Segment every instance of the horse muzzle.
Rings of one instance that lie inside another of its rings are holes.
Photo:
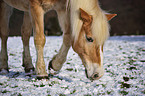
[[[85,68],[86,77],[92,81],[100,79],[104,74],[104,70],[103,66],[99,66],[92,64],[90,65],[93,65]]]

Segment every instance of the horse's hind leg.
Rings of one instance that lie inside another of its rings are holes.
[[[8,62],[7,47],[7,42],[9,31],[9,19],[12,13],[12,8],[3,2],[0,2],[1,7],[0,12],[0,32],[1,42],[1,46],[0,61],[0,72],[1,74],[5,74],[8,73],[9,69],[8,71]]]
[[[24,12],[24,16],[23,23],[21,28],[21,32],[23,45],[23,66],[25,70],[26,73],[29,74],[33,74],[34,72],[34,67],[33,66],[31,57],[29,47],[29,41],[32,31],[32,26],[29,14],[30,13]]]
[[[63,43],[60,49],[58,54],[54,56],[52,60],[50,62],[48,68],[50,72],[50,74],[54,75],[57,74],[62,67],[64,62],[66,61],[67,54],[69,49],[71,45],[71,35],[70,30],[69,17],[68,19],[66,13],[65,15],[65,10],[64,13],[62,12],[59,13],[59,11],[56,13],[58,13],[58,17],[60,25],[64,33],[63,36]]]

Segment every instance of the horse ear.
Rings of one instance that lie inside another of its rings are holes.
[[[108,22],[109,21],[116,16],[118,15],[116,14],[105,14],[107,18]]]
[[[80,7],[80,18],[85,22],[92,22],[92,16],[90,15],[82,9]]]
[[[80,18],[82,19],[83,23],[83,27],[86,34],[86,38],[89,42],[93,42],[92,35],[92,33],[90,29],[91,28],[91,24],[93,19],[91,15],[90,15],[82,9],[80,7]]]

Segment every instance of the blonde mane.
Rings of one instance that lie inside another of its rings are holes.
[[[80,21],[80,15],[79,17],[80,13],[79,8],[81,8],[87,12],[88,14],[93,16],[92,28],[92,32],[93,36],[97,42],[97,44],[102,45],[108,37],[109,35],[109,25],[107,19],[105,15],[105,13],[99,6],[98,0],[90,0],[92,1],[88,0],[68,0],[70,4],[69,3],[71,18],[70,16],[71,21],[72,37],[75,40],[73,41],[77,41],[79,34],[80,31],[83,23],[81,19]]]

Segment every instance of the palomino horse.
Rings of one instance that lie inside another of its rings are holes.
[[[8,28],[9,18],[12,12],[12,7],[13,7],[25,12],[24,15],[24,19],[22,27],[22,38],[24,51],[23,54],[23,65],[25,68],[25,72],[28,73],[34,72],[34,67],[33,67],[29,49],[29,40],[31,32],[33,26],[34,43],[36,48],[37,55],[36,68],[35,72],[36,70],[37,77],[47,77],[48,75],[45,69],[45,64],[43,56],[43,49],[45,44],[44,27],[44,13],[52,9],[56,10],[57,14],[58,12],[58,17],[60,25],[63,31],[63,43],[60,49],[58,54],[54,56],[54,57],[49,64],[48,70],[49,69],[51,74],[55,74],[56,73],[61,69],[64,62],[65,62],[68,51],[71,46],[72,46],[74,50],[80,57],[85,67],[86,71],[86,75],[89,79],[94,80],[99,79],[104,74],[103,61],[103,47],[104,43],[108,37],[109,35],[109,28],[108,21],[113,18],[116,14],[107,14],[99,7],[98,0],[43,0],[1,0],[0,2],[1,6],[0,17],[1,15],[0,22],[0,34],[2,41],[0,64],[0,71],[4,73],[9,71],[8,70],[8,66],[7,62],[8,58],[7,53],[7,48]],[[7,6],[10,5],[11,7]]]

